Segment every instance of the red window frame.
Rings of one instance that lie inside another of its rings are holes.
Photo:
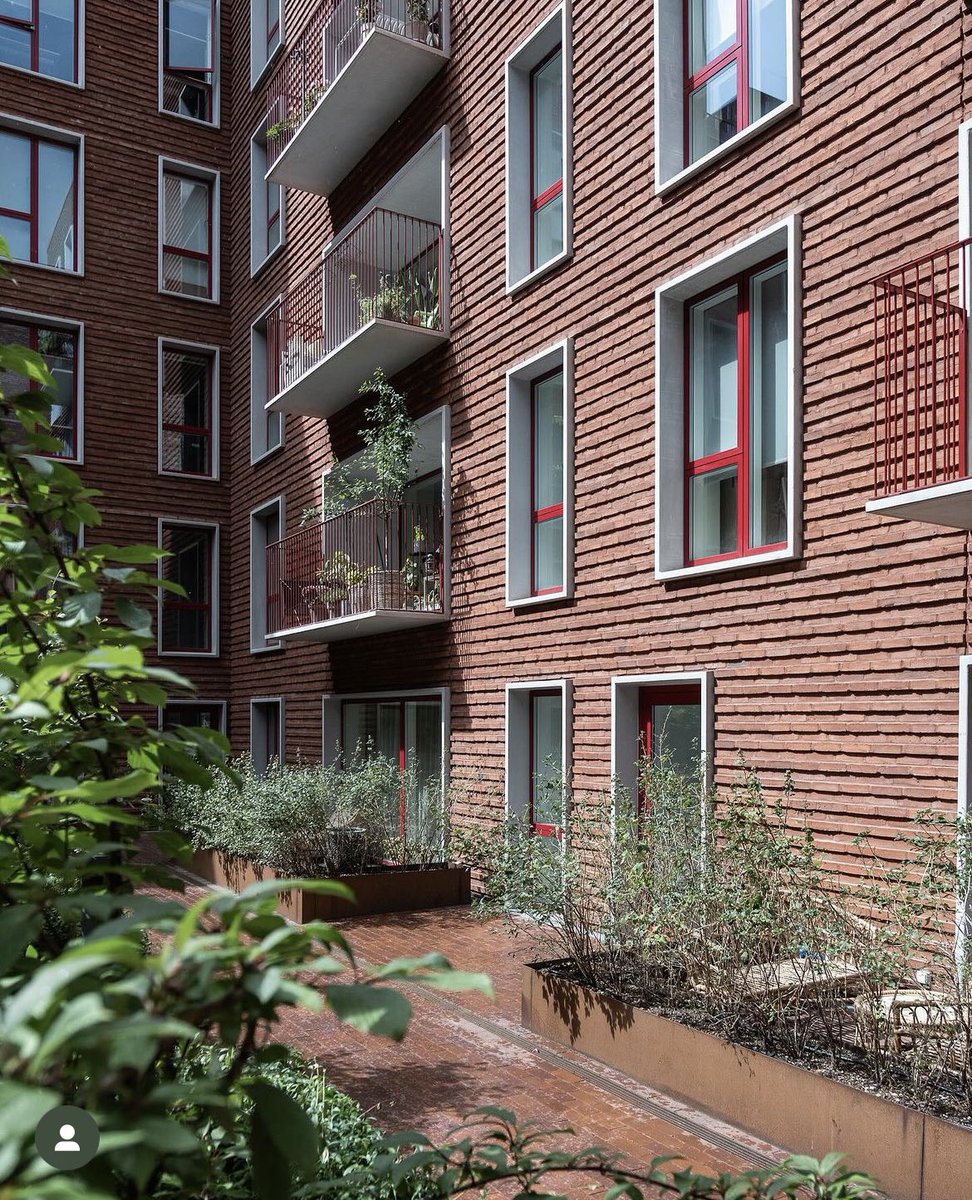
[[[61,454],[47,453],[44,457],[69,461],[76,461],[78,454],[79,429],[78,424],[78,379],[80,360],[80,340],[78,330],[16,317],[9,315],[0,317],[0,325],[27,331],[26,346],[36,353],[40,354],[40,334],[48,332],[69,337],[73,346],[72,392],[70,398],[71,427],[73,446],[73,451],[69,454]],[[28,391],[39,391],[44,390],[34,380],[26,381]],[[21,342],[21,335],[17,334],[17,340]]]
[[[213,646],[213,603],[215,572],[215,531],[213,526],[163,520],[161,525],[160,544],[164,549],[166,531],[170,529],[205,533],[208,545],[208,552],[205,557],[206,569],[204,592],[206,600],[194,601],[187,597],[177,596],[165,590],[161,591],[160,649],[162,653],[211,654]],[[168,611],[203,612],[207,614],[205,646],[197,646],[167,645],[165,641],[165,616]],[[169,572],[176,558],[171,557],[161,560],[162,578],[171,579]]]
[[[541,524],[564,516],[564,504],[562,499],[559,503],[537,508],[536,439],[537,409],[537,389],[539,385],[555,377],[564,375],[564,370],[561,365],[530,381],[530,478],[531,492],[530,509],[531,515],[530,538],[531,570],[531,595],[538,596],[561,593],[564,585],[563,574],[559,585],[541,589],[537,587],[536,527]]]
[[[535,112],[535,77],[558,54],[562,54],[563,44],[559,44],[531,69],[529,76],[529,95],[530,103],[529,120],[530,138],[529,143],[530,165],[530,257],[531,271],[542,265],[536,262],[536,224],[538,213],[559,196],[563,195],[563,156],[561,156],[561,177],[538,195],[536,191],[535,169],[536,159],[537,130]]]
[[[528,767],[529,771],[528,802],[529,823],[534,833],[542,837],[555,837],[560,840],[563,836],[563,826],[542,822],[537,822],[535,809],[537,797],[536,790],[537,768],[535,738],[535,699],[542,697],[558,697],[563,707],[563,693],[560,688],[542,689],[530,689],[527,694],[529,713],[528,725],[529,735]],[[563,755],[563,744],[561,751]]]
[[[424,695],[407,695],[403,696],[367,696],[341,700],[341,717],[340,740],[343,754],[345,746],[345,721],[346,705],[354,704],[398,705],[399,711],[398,717],[399,727],[398,765],[402,779],[399,802],[399,836],[406,837],[407,803],[404,781],[407,764],[407,748],[405,740],[405,732],[406,722],[405,707],[407,703],[434,703],[438,705],[441,719],[442,700],[440,696]]]
[[[691,70],[691,29],[690,8],[693,0],[683,0],[684,94],[683,98],[685,163],[689,165],[695,160],[691,158],[690,142],[691,124],[690,100],[691,94],[732,63],[736,64],[737,98],[736,133],[740,132],[749,125],[749,0],[736,0],[736,41],[703,67],[693,74]]]
[[[163,290],[168,294],[177,295],[196,300],[213,298],[213,256],[214,180],[207,177],[188,174],[164,167],[162,178],[162,253],[163,259],[162,282]],[[166,225],[166,213],[165,194],[166,182],[169,178],[204,185],[207,190],[207,220],[208,248],[206,252],[196,251],[174,245],[165,241]],[[207,290],[205,296],[197,296],[192,293],[165,287],[164,257],[167,254],[207,263]]]
[[[78,0],[73,0],[73,54],[72,73],[69,81],[63,81],[57,76],[51,76],[41,70],[40,61],[40,25],[42,0],[30,0],[31,8],[31,16],[27,21],[11,16],[0,15],[0,26],[7,26],[15,30],[30,34],[30,71],[46,78],[58,79],[62,82],[78,83],[78,39],[79,23]]]
[[[686,564],[692,566],[747,557],[785,548],[786,541],[755,546],[750,546],[750,476],[751,358],[750,303],[752,278],[786,261],[786,255],[777,255],[720,282],[686,301],[684,308],[684,360],[683,433],[685,449],[684,512],[683,532]],[[737,299],[737,443],[735,448],[721,451],[693,460],[689,458],[693,353],[691,314],[694,306],[734,287]],[[737,476],[736,549],[719,554],[700,557],[691,557],[690,491],[692,478],[726,466],[736,466]]]
[[[205,439],[205,470],[200,472],[165,467],[163,453],[161,471],[166,474],[185,475],[198,478],[213,478],[213,438],[215,365],[214,354],[191,347],[183,347],[177,344],[162,344],[162,413],[160,437],[164,443],[164,433],[197,436]],[[164,420],[164,409],[166,366],[166,357],[170,354],[206,363],[207,410],[208,426],[198,426]]]
[[[0,133],[24,139],[29,143],[30,168],[29,195],[30,211],[24,211],[0,207],[0,215],[30,223],[30,256],[27,262],[43,266],[50,265],[41,261],[39,244],[40,146],[44,144],[70,149],[73,155],[73,179],[72,192],[73,200],[72,227],[74,232],[73,247],[73,259],[70,268],[62,268],[76,273],[78,269],[78,244],[79,240],[78,225],[78,179],[79,171],[77,143],[41,137],[20,130],[0,127]]]
[[[267,232],[266,237],[265,258],[280,248],[283,239],[282,216],[282,189],[280,185],[272,181],[266,181]],[[271,232],[275,223],[279,223],[278,227],[276,244],[271,244]],[[275,192],[275,206],[273,197]]]
[[[265,0],[266,8],[266,59],[268,63],[281,44],[279,38],[280,30],[280,0]],[[276,16],[271,21],[271,16],[275,12]]]
[[[206,96],[206,117],[198,118],[179,113],[165,105],[165,93],[163,80],[163,110],[188,120],[196,120],[206,124],[214,123],[215,70],[217,26],[216,0],[210,0],[210,39],[208,64],[192,68],[184,68],[172,67],[168,60],[169,45],[168,28],[169,0],[163,0],[162,4],[160,37],[162,45],[163,77],[169,77],[200,89]],[[199,78],[208,74],[208,79]]]
[[[190,702],[170,701],[162,709],[162,731],[170,730],[177,725],[191,726],[199,726],[203,723],[195,719],[193,714],[207,712],[213,722],[206,727],[224,734],[226,733],[226,707],[223,702],[189,701]],[[184,712],[189,717],[183,717]]]
[[[702,693],[701,686],[696,683],[673,683],[671,684],[648,684],[640,687],[638,692],[639,710],[639,764],[643,756],[647,758],[650,767],[653,744],[653,727],[652,714],[654,707],[662,705],[695,705],[699,707],[701,732],[701,715]],[[638,806],[639,818],[648,813],[650,807],[647,796],[641,784],[641,772],[639,769],[639,785]]]

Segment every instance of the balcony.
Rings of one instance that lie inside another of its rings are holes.
[[[874,498],[866,506],[867,512],[972,531],[972,481],[969,477],[968,376],[968,318],[971,238],[964,240],[912,262],[874,280]]]
[[[328,196],[447,62],[444,13],[436,0],[324,0],[270,83],[266,124],[269,169],[267,178],[288,186]]]
[[[376,208],[325,254],[322,265],[311,270],[273,309],[266,320],[272,394],[267,409],[329,418],[357,396],[360,385],[378,366],[390,377],[446,341],[441,309],[442,231],[440,224]]]
[[[443,510],[439,505],[372,500],[321,522],[267,547],[267,593],[268,637],[304,642],[327,642],[417,627],[445,621]]]

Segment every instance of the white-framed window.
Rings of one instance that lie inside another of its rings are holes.
[[[59,440],[61,451],[50,455],[66,462],[79,464],[83,462],[84,424],[83,379],[84,325],[41,315],[0,308],[0,344],[16,344],[32,349],[44,359],[54,378],[56,388],[51,396],[51,436]],[[38,385],[10,371],[0,374],[0,391],[9,396],[36,389]]]
[[[322,757],[324,762],[346,761],[357,751],[370,756],[383,756],[402,766],[414,790],[403,798],[405,802],[388,815],[390,829],[398,822],[400,834],[412,839],[442,828],[442,797],[448,793],[449,693],[448,688],[414,688],[392,692],[343,694],[329,694],[322,697]]]
[[[13,261],[24,265],[73,274],[83,274],[83,236],[84,136],[59,128],[0,113],[0,234],[6,241]]]
[[[269,352],[268,339],[268,314],[278,307],[280,300],[278,296],[251,326],[250,380],[250,461],[252,466],[284,444],[285,415],[278,411],[268,411],[266,405],[270,398],[276,394],[276,355]]]
[[[618,803],[622,795],[642,809],[648,804],[642,787],[645,777],[644,767],[663,760],[670,768],[701,779],[706,788],[711,788],[713,776],[714,719],[714,675],[710,670],[683,671],[613,676],[611,682],[611,761],[612,783]]]
[[[218,127],[220,114],[219,60],[220,0],[159,0],[159,111],[185,119]]]
[[[219,528],[218,524],[172,518],[160,518],[158,522],[158,546],[168,554],[159,564],[160,578],[180,585],[185,594],[176,594],[163,588],[159,588],[158,651],[160,655],[215,657],[219,652]]]
[[[557,6],[506,61],[506,178],[507,292],[518,290],[566,260],[572,254],[572,110],[571,87],[572,63],[569,0]]]
[[[251,89],[255,88],[265,73],[269,65],[278,58],[284,43],[284,0],[250,0],[250,77]]]
[[[269,630],[281,627],[280,596],[280,580],[268,577],[267,548],[284,537],[285,523],[285,498],[281,494],[250,511],[250,651],[254,653],[282,647],[279,640],[266,638]]]
[[[573,342],[569,337],[509,370],[507,378],[506,604],[510,606],[548,602],[572,596],[573,583]]]
[[[655,113],[656,191],[664,193],[769,124],[798,109],[799,103],[798,5],[795,0],[654,0],[655,56]]]
[[[656,578],[668,579],[790,559],[799,555],[801,414],[800,409],[800,224],[795,214],[662,285],[656,290],[655,501]]]
[[[201,698],[194,698],[190,700],[169,700],[159,711],[159,728],[164,731],[170,730],[178,725],[208,729],[227,735],[227,702],[223,700],[213,700]]]
[[[160,337],[158,365],[158,437],[159,441],[158,470],[160,474],[216,480],[219,476],[219,350],[216,346],[179,342]]]
[[[265,774],[272,764],[281,764],[285,759],[285,706],[283,697],[253,697],[250,703],[250,752],[255,771],[259,774]]]
[[[83,88],[84,62],[84,34],[85,0],[5,0],[0,6],[0,65]]]
[[[505,691],[505,726],[506,734],[505,801],[507,815],[522,816],[538,835],[560,837],[565,827],[570,764],[572,688],[569,680],[561,678],[520,681],[507,684]]]
[[[267,164],[267,150],[265,133],[262,127],[252,136],[250,146],[250,211],[251,217],[250,250],[251,276],[255,275],[286,243],[286,193],[282,185],[266,180]]]
[[[158,261],[159,291],[214,303],[219,301],[220,177],[218,172],[194,165],[159,157],[159,240]]]

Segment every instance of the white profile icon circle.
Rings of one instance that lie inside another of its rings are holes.
[[[71,1124],[66,1124],[60,1127],[60,1136],[62,1140],[57,1143],[54,1148],[56,1152],[76,1152],[80,1153],[81,1149],[80,1145],[74,1140],[76,1130]]]

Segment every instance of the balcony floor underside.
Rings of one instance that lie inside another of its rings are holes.
[[[873,514],[920,522],[967,531],[972,530],[972,477],[932,487],[928,487],[874,499],[866,504],[866,511]]]
[[[269,633],[267,638],[296,642],[329,642],[420,628],[445,622],[448,618],[443,613],[394,609],[396,610],[376,610],[332,619],[291,629]]]

